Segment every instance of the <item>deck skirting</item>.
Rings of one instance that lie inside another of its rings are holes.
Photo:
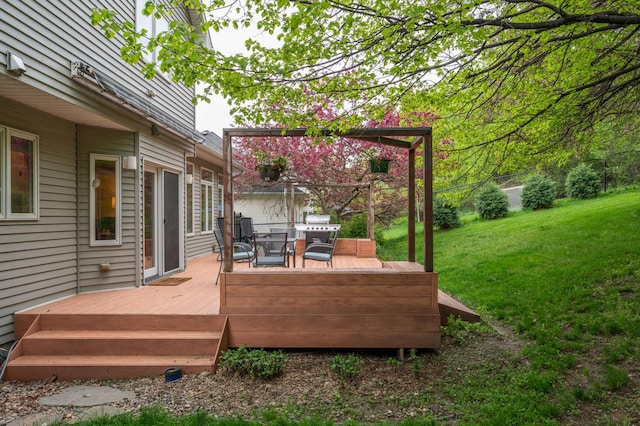
[[[221,314],[229,315],[229,346],[289,348],[436,348],[440,346],[440,317],[438,303],[437,274],[417,271],[397,271],[390,269],[326,270],[320,274],[316,271],[292,270],[288,271],[256,269],[221,274]]]

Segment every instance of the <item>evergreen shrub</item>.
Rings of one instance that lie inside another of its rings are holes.
[[[480,217],[484,219],[495,219],[507,217],[509,203],[507,194],[501,190],[497,184],[493,183],[489,183],[481,189],[476,198],[476,209]]]
[[[549,208],[551,207],[556,197],[556,191],[554,182],[542,175],[536,175],[527,179],[521,193],[521,200],[523,208],[535,210]]]
[[[458,208],[442,197],[436,197],[434,201],[433,210],[433,219],[434,225],[441,229],[449,229],[461,226]]]
[[[566,192],[569,197],[576,199],[587,199],[594,198],[598,195],[600,188],[600,178],[590,165],[582,163],[570,170],[565,181]]]

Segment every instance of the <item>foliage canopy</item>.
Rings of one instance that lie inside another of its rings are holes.
[[[92,19],[104,33],[122,43],[122,56],[132,64],[140,63],[145,48],[159,48],[158,64],[146,63],[142,71],[151,78],[158,68],[170,74],[174,80],[190,85],[201,84],[203,89],[198,98],[207,102],[214,92],[226,96],[238,123],[281,123],[289,127],[344,129],[380,118],[391,109],[402,113],[433,110],[443,118],[438,124],[439,135],[457,141],[450,148],[467,167],[492,175],[531,163],[563,163],[572,155],[584,156],[598,139],[592,133],[605,123],[614,123],[623,134],[632,134],[638,126],[640,71],[640,57],[637,53],[640,7],[637,0],[572,0],[428,0],[417,1],[393,0],[212,0],[168,0],[165,5],[148,2],[144,13],[171,16],[176,6],[186,6],[207,17],[194,26],[174,21],[167,32],[152,37],[107,10],[95,10]],[[228,28],[244,28],[254,26],[277,42],[271,44],[258,37],[246,41],[247,54],[224,55],[200,35]],[[341,116],[327,121],[318,113],[330,98],[337,106]]]

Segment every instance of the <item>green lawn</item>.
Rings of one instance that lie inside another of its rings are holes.
[[[434,238],[434,269],[439,275],[439,287],[483,314],[485,319],[510,326],[526,339],[527,344],[521,355],[530,363],[530,371],[509,371],[504,383],[492,383],[498,392],[488,388],[486,383],[471,384],[479,403],[461,397],[457,402],[467,409],[471,406],[484,413],[477,421],[488,422],[502,418],[509,424],[555,418],[588,404],[606,412],[635,412],[635,416],[625,415],[609,424],[636,424],[640,419],[640,407],[638,367],[640,362],[640,195],[637,191],[599,197],[595,200],[563,202],[549,210],[514,213],[507,218],[493,221],[473,219],[457,230],[437,232]],[[406,241],[393,228],[381,257],[406,259]],[[418,238],[417,245],[420,257],[422,240]]]

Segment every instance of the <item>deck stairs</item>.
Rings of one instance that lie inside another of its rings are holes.
[[[215,372],[219,354],[227,348],[228,336],[228,318],[224,315],[146,315],[124,314],[120,315],[98,314],[41,314],[31,318],[16,318],[16,323],[30,321],[9,359],[3,380],[21,381],[131,378],[145,376],[163,375],[168,368],[180,367],[182,373],[195,374],[206,371]]]

